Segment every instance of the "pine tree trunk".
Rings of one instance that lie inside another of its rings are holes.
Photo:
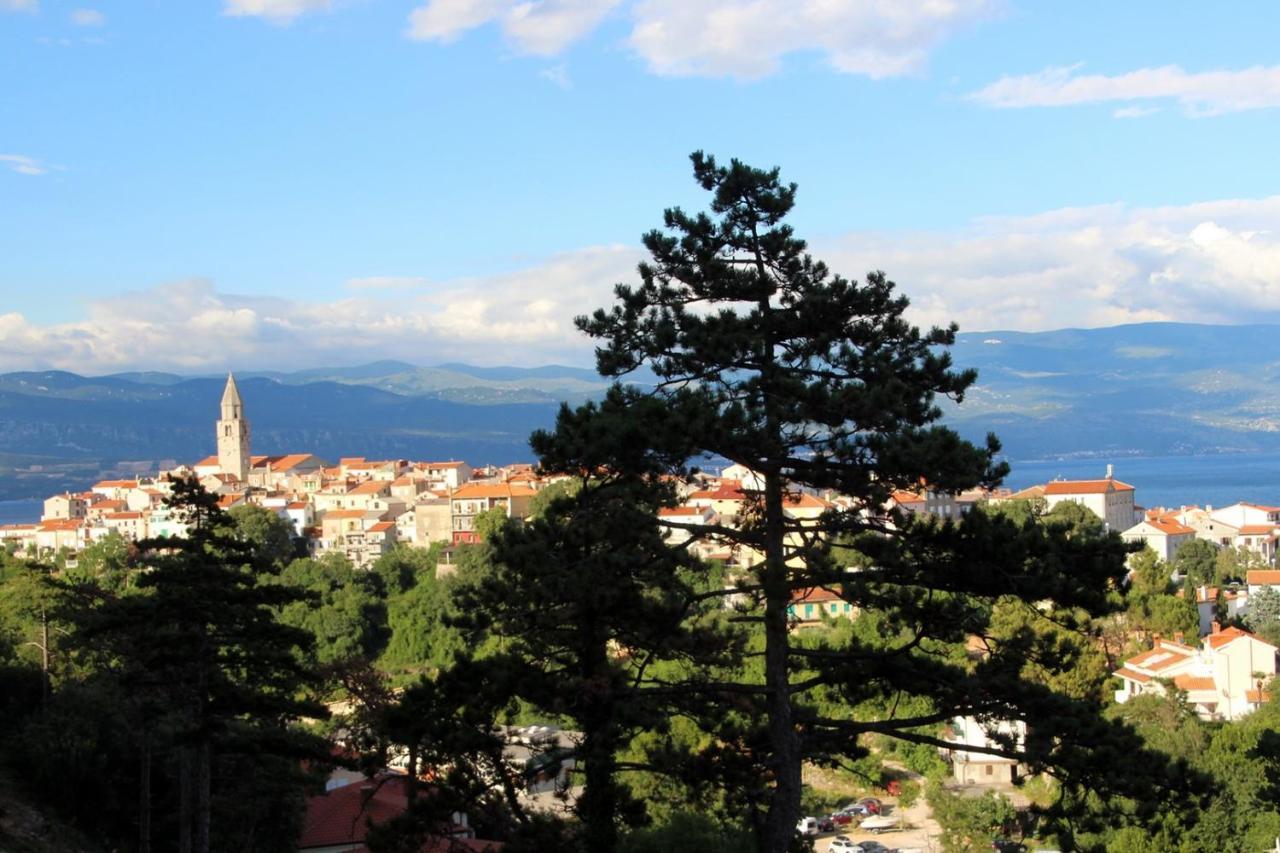
[[[144,743],[141,751],[139,780],[138,847],[139,853],[150,853],[151,847],[151,818],[152,814],[151,799],[151,770],[152,758],[150,742],[144,739]]]
[[[791,593],[784,551],[784,528],[781,478],[774,472],[765,477],[765,564],[762,579],[766,597],[764,620],[766,705],[774,785],[759,846],[761,853],[781,853],[787,849],[794,835],[802,793],[800,743],[793,716],[789,677],[789,630],[787,610]]]
[[[196,824],[195,853],[209,853],[210,847],[211,801],[211,771],[210,746],[207,736],[198,744],[196,758],[196,800],[195,804]]]
[[[617,807],[616,764],[613,741],[608,732],[611,714],[606,702],[594,703],[582,720],[584,736],[579,756],[585,765],[583,794],[578,802],[577,810],[584,827],[585,849],[597,853],[613,853],[617,847],[618,838],[616,816]]]
[[[192,853],[192,787],[193,765],[191,747],[183,745],[179,750],[178,780],[179,784],[178,848],[178,853]]]

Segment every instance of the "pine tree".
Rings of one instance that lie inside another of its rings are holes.
[[[275,614],[279,608],[299,599],[300,593],[283,585],[258,583],[249,544],[237,537],[234,525],[213,496],[193,480],[176,481],[167,504],[187,524],[187,536],[139,542],[141,571],[135,594],[101,596],[93,607],[76,615],[80,644],[108,660],[131,699],[136,741],[140,751],[140,849],[149,847],[152,754],[168,758],[178,784],[177,847],[180,853],[206,853],[211,847],[214,767],[221,756],[246,755],[328,758],[324,742],[292,731],[288,725],[302,717],[324,718],[324,707],[305,698],[304,689],[315,681],[297,653],[314,643],[310,633],[280,623]]]
[[[580,849],[601,853],[617,850],[619,825],[638,821],[644,810],[628,798],[617,755],[638,730],[659,728],[665,711],[677,703],[682,690],[663,679],[673,675],[663,664],[696,659],[704,664],[730,653],[712,620],[695,618],[708,597],[694,586],[700,564],[685,551],[668,547],[656,518],[659,507],[672,499],[670,486],[653,478],[603,475],[581,478],[577,486],[546,505],[541,516],[522,526],[508,525],[494,537],[490,569],[459,585],[454,598],[476,637],[494,637],[502,650],[487,661],[488,672],[502,679],[506,690],[545,712],[568,717],[582,737],[571,753],[583,771],[584,791],[574,806],[581,823]]]
[[[762,171],[735,161],[725,168],[700,152],[692,156],[695,180],[712,195],[711,214],[666,210],[664,227],[643,237],[652,259],[639,265],[640,284],[616,286],[617,305],[577,321],[596,340],[599,372],[620,379],[644,367],[657,377],[653,388],[617,385],[602,403],[573,412],[563,408],[554,434],[534,436],[545,467],[556,470],[630,470],[663,465],[684,475],[699,459],[720,458],[748,467],[761,479],[740,524],[683,527],[694,536],[712,537],[760,557],[736,592],[754,598],[763,644],[762,676],[743,671],[737,684],[709,685],[731,709],[748,704],[764,730],[740,738],[761,757],[756,789],[744,797],[760,805],[755,826],[761,851],[787,849],[800,806],[802,761],[836,761],[865,753],[862,737],[870,733],[926,744],[944,745],[935,728],[958,713],[1024,718],[1033,713],[1078,716],[1081,704],[1020,678],[1028,656],[1038,651],[1034,638],[1018,636],[993,644],[993,652],[979,665],[951,653],[968,635],[986,632],[993,601],[1002,594],[1049,603],[1049,615],[1081,606],[1097,611],[1107,608],[1106,590],[1122,579],[1124,547],[1116,537],[1075,536],[1062,524],[1037,525],[972,514],[959,524],[925,524],[884,509],[893,490],[926,488],[949,493],[998,482],[1005,469],[994,461],[998,442],[975,447],[941,424],[940,398],[961,402],[976,373],[954,370],[945,349],[955,342],[955,326],[920,331],[904,318],[907,302],[880,271],[860,283],[836,275],[809,254],[784,220],[794,205],[797,187],[780,183],[778,170]],[[794,593],[821,586],[836,590],[857,609],[882,613],[887,634],[872,647],[855,638],[836,648],[795,643],[787,611]],[[814,519],[790,511],[800,490],[840,494],[845,502]],[[1047,728],[1020,753],[1037,762],[1062,759],[1063,740]],[[832,553],[837,540],[861,551],[860,570],[850,573]],[[897,696],[924,696],[926,711],[899,716]],[[834,699],[850,713],[823,715]]]

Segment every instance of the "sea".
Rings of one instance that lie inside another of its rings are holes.
[[[1176,507],[1186,504],[1225,506],[1240,501],[1280,506],[1280,453],[1274,454],[1230,454],[1147,457],[1133,456],[1010,460],[1011,472],[1004,482],[1007,487],[1018,489],[1055,479],[1093,479],[1105,477],[1107,464],[1111,464],[1116,478],[1135,487],[1135,502],[1146,507]],[[0,500],[0,524],[27,523],[38,520],[42,510],[42,500]]]

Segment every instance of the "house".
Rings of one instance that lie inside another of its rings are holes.
[[[508,518],[523,520],[528,517],[532,498],[536,495],[536,491],[525,486],[503,483],[468,483],[453,491],[450,496],[452,524],[452,543],[457,544],[479,542],[479,536],[474,527],[475,515],[497,508],[502,509]]]
[[[81,519],[85,517],[89,502],[82,496],[65,493],[47,498],[43,505],[42,520],[74,519]]]
[[[1026,740],[1026,724],[1021,721],[982,721],[970,716],[959,716],[950,721],[950,730],[945,739],[950,746],[942,750],[944,759],[950,760],[954,781],[967,785],[1011,784],[1018,780],[1018,760],[975,750],[1006,748],[1020,748]]]
[[[1184,525],[1170,517],[1161,518],[1148,518],[1123,531],[1121,535],[1125,542],[1143,542],[1149,547],[1165,562],[1171,562],[1180,546],[1196,538],[1196,530]]]
[[[1280,588],[1280,570],[1249,570],[1246,575],[1246,581],[1249,596],[1252,597],[1266,587],[1275,587]]]
[[[1138,518],[1135,508],[1135,490],[1133,486],[1114,479],[1112,466],[1107,465],[1107,477],[1096,480],[1055,480],[1044,485],[1044,497],[1048,511],[1063,502],[1074,502],[1087,508],[1105,522],[1108,531],[1126,531],[1133,527]]]
[[[1185,691],[1187,700],[1201,717],[1207,720],[1237,720],[1258,708],[1262,702],[1265,689],[1277,670],[1277,648],[1250,633],[1234,627],[1223,630],[1213,623],[1211,632],[1202,639],[1199,648],[1157,638],[1152,649],[1130,659],[1113,674],[1121,680],[1121,687],[1115,694],[1116,701],[1122,703],[1144,693],[1164,693],[1168,684]]]
[[[664,537],[671,545],[680,545],[689,541],[697,535],[696,531],[687,529],[686,526],[700,527],[714,523],[716,519],[715,511],[708,505],[686,505],[674,507],[663,507],[659,509],[659,523],[665,527]]]
[[[474,473],[472,467],[463,461],[447,461],[445,462],[429,462],[421,464],[428,480],[434,484],[439,483],[444,489],[451,490],[458,488],[472,479]]]
[[[367,852],[365,842],[370,827],[396,818],[406,810],[408,801],[406,788],[407,776],[384,773],[369,779],[364,779],[308,797],[301,832],[296,849],[313,853],[345,853],[349,851]],[[419,853],[499,853],[501,844],[476,839],[465,814],[454,813],[452,825],[441,828],[440,837],[428,840]],[[429,789],[424,788],[419,796],[430,796]]]
[[[795,625],[801,625],[819,623],[823,620],[824,616],[834,618],[841,617],[852,619],[857,615],[855,608],[836,591],[823,587],[816,587],[806,589],[794,590],[787,610],[789,622]]]
[[[1217,606],[1220,596],[1225,609],[1225,619],[1230,620],[1242,615],[1247,611],[1248,593],[1225,589],[1214,586],[1201,585],[1195,589],[1196,603],[1199,616],[1199,636],[1204,636],[1212,632],[1212,627],[1217,617]],[[1180,589],[1176,593],[1179,598],[1185,595],[1184,590]]]

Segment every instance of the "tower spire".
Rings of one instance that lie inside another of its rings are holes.
[[[221,416],[216,425],[216,432],[219,467],[223,473],[236,475],[242,483],[247,483],[251,461],[249,441],[250,433],[248,421],[245,419],[243,402],[233,375],[229,372],[221,401]]]

